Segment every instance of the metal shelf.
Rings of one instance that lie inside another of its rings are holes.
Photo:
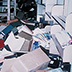
[[[7,16],[7,13],[2,13],[4,12],[0,13],[0,16]]]
[[[0,5],[0,7],[7,7],[7,5]],[[10,5],[10,7],[14,7],[14,5]]]
[[[8,1],[0,1],[0,3],[6,2]],[[10,1],[13,2],[15,1]]]
[[[0,1],[0,3],[7,2],[7,5],[0,5],[0,7],[7,7],[8,11],[7,9],[7,13],[4,12],[0,12],[0,16],[7,16],[7,20],[10,20],[10,17],[14,15],[15,17],[16,15],[16,0],[11,1],[9,0],[5,1]],[[12,13],[10,12],[10,8],[13,7],[14,8],[14,12]],[[13,5],[10,4],[13,2]]]
[[[7,16],[9,14],[6,12],[0,12],[0,16]],[[14,16],[14,13],[11,13],[11,16]]]

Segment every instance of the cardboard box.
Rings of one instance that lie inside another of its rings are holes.
[[[47,67],[50,60],[48,56],[39,48],[31,52],[29,52],[29,53],[24,55],[17,59],[15,63],[14,64],[11,69],[12,71],[13,72],[33,72],[39,69],[43,69],[43,68]]]
[[[4,60],[4,62],[2,66],[1,72],[12,72],[11,68],[14,63],[16,59],[17,58],[12,58],[14,59],[10,59]]]
[[[27,26],[23,26],[19,31],[19,34],[18,34],[20,37],[25,39],[25,41],[22,46],[21,50],[28,51],[30,51],[32,44],[33,40],[32,37],[32,33],[28,27]]]
[[[19,34],[19,36],[28,40],[31,40],[32,39],[32,35],[29,34],[23,31],[22,30]]]
[[[33,39],[29,41],[30,40],[25,39],[25,41],[22,46],[20,50],[21,51],[30,51],[32,46]]]
[[[13,32],[11,32],[6,40],[4,43],[6,45],[8,44],[9,47],[10,47],[11,51],[30,51],[30,49],[32,45],[32,41],[34,40],[32,39],[32,32],[29,30],[27,26],[22,26],[20,29],[20,30],[18,30],[19,34],[17,36],[14,36]],[[16,29],[13,29],[16,30]],[[16,28],[16,27],[15,27]],[[17,31],[16,32],[17,32]]]
[[[32,35],[29,34],[23,31],[22,30],[19,34],[19,36],[25,39],[25,41],[22,46],[21,50],[24,51],[30,51],[30,50],[32,46],[33,38],[32,40]]]
[[[15,51],[13,52],[18,51],[20,51],[22,48],[22,46],[25,41],[25,39],[18,36],[17,35],[15,39],[15,37],[13,33],[14,32],[11,32],[8,37],[4,43],[4,44],[9,46],[11,51]]]

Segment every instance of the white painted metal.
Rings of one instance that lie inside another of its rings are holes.
[[[8,5],[8,11],[7,20],[10,20],[10,0],[8,0],[7,7]]]
[[[16,16],[16,0],[14,0],[14,16]]]

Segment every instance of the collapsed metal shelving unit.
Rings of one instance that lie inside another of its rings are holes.
[[[0,16],[7,16],[7,21],[11,19],[11,16],[16,16],[16,0],[0,0],[0,4],[1,2],[0,7],[0,8],[2,12],[0,12]],[[12,7],[14,8],[14,12],[12,14],[10,10],[11,6]],[[5,8],[7,8],[7,11],[5,12],[2,10]],[[12,4],[14,5],[11,5]]]

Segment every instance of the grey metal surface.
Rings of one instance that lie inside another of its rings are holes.
[[[63,56],[63,50],[64,50],[56,38],[55,35],[52,35],[52,38],[54,42],[59,53],[62,58]]]

